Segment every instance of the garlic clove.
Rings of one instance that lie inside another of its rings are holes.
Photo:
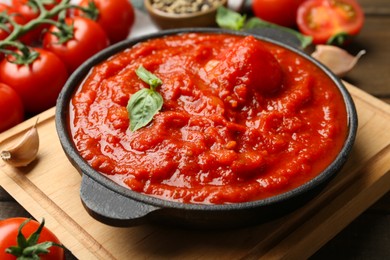
[[[39,147],[39,137],[37,129],[38,118],[34,126],[30,130],[26,132],[21,140],[14,146],[8,150],[1,151],[0,156],[6,163],[14,167],[21,167],[26,166],[36,159],[38,153]]]
[[[361,50],[356,56],[351,55],[345,50],[335,46],[327,45],[317,45],[315,51],[310,55],[319,61],[326,66],[335,74],[340,77],[346,76],[346,73],[353,69],[356,64],[362,55],[363,55],[367,52],[365,50]]]
[[[241,12],[244,7],[245,1],[243,0],[228,0],[228,8],[233,10],[237,12]]]

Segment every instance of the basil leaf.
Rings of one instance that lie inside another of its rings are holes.
[[[143,80],[143,81],[149,85],[150,85],[151,89],[156,90],[157,87],[161,85],[162,85],[162,81],[155,75],[147,70],[141,65],[136,71],[137,76]]]
[[[147,83],[151,87],[149,89],[145,88],[138,91],[131,96],[128,103],[127,108],[128,114],[130,121],[130,130],[135,131],[145,126],[152,121],[154,116],[157,112],[161,110],[163,103],[163,99],[160,93],[155,90],[158,86],[162,85],[162,81],[155,75],[147,70],[141,65],[136,71],[137,76],[142,80]]]
[[[227,29],[236,30],[241,30],[244,26],[246,18],[246,15],[242,15],[223,6],[222,6],[217,9],[216,20],[217,23],[219,27]]]
[[[152,89],[147,89],[145,88],[138,91],[132,95],[129,101],[127,106],[127,110],[129,115],[130,123],[130,130],[135,131],[145,126],[150,122],[151,122],[154,116],[162,107],[163,103],[163,99],[161,95],[157,92]]]
[[[312,43],[312,37],[310,36],[306,36],[292,29],[267,22],[256,17],[250,18],[244,27],[245,29],[266,28],[271,28],[278,29],[287,33],[294,35],[300,42],[300,46],[303,50],[305,48]]]
[[[292,29],[286,27],[280,26],[276,24],[267,22],[257,17],[253,17],[246,22],[246,16],[222,6],[217,9],[216,21],[219,27],[227,29],[236,30],[248,29],[267,28],[277,29],[293,35],[299,42],[300,47],[303,49],[312,43],[312,37],[304,35]]]

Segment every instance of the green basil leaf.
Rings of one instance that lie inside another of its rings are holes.
[[[145,126],[152,121],[154,116],[162,107],[163,103],[163,99],[161,95],[157,92],[151,89],[144,88],[138,91],[132,95],[129,101],[127,106],[127,110],[129,115],[130,123],[130,130],[135,131]]]
[[[217,9],[216,20],[217,23],[219,27],[227,29],[236,30],[241,30],[244,26],[246,18],[246,15],[241,15],[238,13],[223,6],[222,6]]]
[[[151,87],[151,89],[155,90],[158,86],[162,85],[162,80],[152,73],[147,70],[141,65],[136,71],[137,76],[140,78]]]
[[[254,18],[249,19],[244,28],[246,29],[265,28],[271,28],[278,29],[287,33],[289,33],[295,36],[300,42],[300,46],[303,50],[305,48],[312,43],[312,37],[310,36],[306,36],[292,29],[267,22],[263,20],[256,17],[252,17]]]

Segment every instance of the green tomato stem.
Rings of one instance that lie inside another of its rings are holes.
[[[43,24],[48,24],[59,28],[60,32],[64,37],[60,38],[60,44],[65,42],[73,37],[73,27],[65,25],[65,11],[69,9],[79,9],[87,14],[93,13],[95,18],[98,16],[98,10],[95,5],[87,7],[83,7],[76,5],[70,3],[70,0],[63,0],[52,8],[51,10],[47,10],[44,5],[43,1],[37,0],[30,0],[34,6],[38,8],[39,16],[36,18],[23,25],[18,24],[12,19],[12,15],[8,15],[4,13],[0,13],[1,20],[10,24],[13,28],[10,34],[5,39],[0,41],[0,52],[5,54],[15,56],[15,63],[20,64],[31,64],[38,56],[33,53],[30,48],[18,41],[19,38],[34,29]],[[52,18],[58,15],[59,17],[59,21],[52,20]],[[20,51],[17,51],[6,49],[11,47]],[[4,22],[3,30],[6,27]]]
[[[18,259],[40,259],[40,256],[49,253],[49,248],[53,246],[59,247],[64,249],[64,246],[51,241],[46,241],[38,244],[38,240],[43,229],[45,221],[43,219],[39,226],[37,230],[35,231],[27,238],[23,235],[22,230],[27,223],[31,221],[31,219],[27,219],[19,226],[16,241],[17,245],[6,248],[5,252],[14,256]]]

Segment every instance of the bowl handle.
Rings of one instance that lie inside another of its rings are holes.
[[[160,208],[130,199],[115,192],[105,187],[85,174],[83,174],[82,177],[80,192],[81,201],[89,214],[100,222],[113,226],[121,226],[125,227],[138,225],[146,223],[148,214]]]

